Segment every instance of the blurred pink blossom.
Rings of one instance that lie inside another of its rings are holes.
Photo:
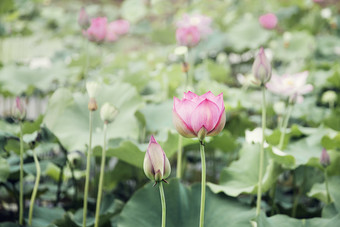
[[[124,35],[128,33],[130,28],[130,23],[126,20],[121,19],[119,20],[114,21],[109,24],[108,29],[113,31],[116,34],[120,36],[120,35]]]
[[[90,27],[85,31],[83,33],[88,39],[90,41],[100,43],[104,41],[105,41],[107,29],[107,18],[105,17],[96,17],[98,18],[93,18],[91,21]]]
[[[189,26],[191,27],[182,27],[177,29],[176,32],[176,37],[178,44],[190,47],[196,46],[199,42],[201,37],[198,28],[194,26]]]
[[[275,28],[277,26],[278,20],[275,14],[271,13],[267,13],[269,14],[265,14],[259,17],[259,22],[263,28],[270,30]]]
[[[79,13],[78,18],[78,23],[82,29],[86,29],[90,26],[90,22],[88,14],[86,12],[84,7],[82,7]]]
[[[279,76],[274,74],[271,79],[266,85],[267,88],[272,92],[280,95],[289,97],[292,101],[299,103],[300,103],[304,100],[302,95],[306,94],[312,91],[314,87],[310,84],[306,84],[306,82],[309,72],[305,71],[300,73],[294,74],[284,74],[283,76]]]
[[[207,36],[212,33],[211,24],[212,20],[211,18],[204,15],[196,14],[192,15],[184,14],[181,20],[179,20],[176,24],[176,25],[178,29],[181,28],[195,26],[199,30],[200,36],[201,38],[205,38]]]

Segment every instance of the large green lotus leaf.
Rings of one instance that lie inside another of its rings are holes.
[[[146,122],[146,129],[149,131],[154,132],[159,131],[165,129],[174,129],[173,123],[172,120],[172,116],[173,100],[168,100],[159,104],[148,104],[143,108],[139,111],[144,115]]]
[[[11,93],[13,95],[20,95],[25,92],[31,92],[31,88],[36,88],[44,92],[51,91],[55,87],[54,83],[58,81],[62,83],[72,75],[77,74],[64,66],[66,65],[57,64],[49,68],[44,68],[32,69],[26,66],[20,66],[10,65],[5,67],[0,70],[0,84],[2,84],[1,90]]]
[[[147,150],[148,143],[140,144],[130,140],[122,140],[120,139],[118,140],[113,139],[109,141],[108,146],[109,147],[106,153],[107,156],[112,156],[117,157],[122,160],[137,167],[142,168],[143,166],[143,162],[146,150]],[[178,134],[169,132],[164,137],[162,136],[156,137],[157,142],[159,143],[169,159],[177,152],[178,148]],[[194,139],[191,139],[183,138],[182,145],[185,146],[197,143],[199,142]],[[101,147],[97,146],[94,150],[94,155],[101,155]]]
[[[185,227],[198,226],[199,222],[200,202],[201,187],[197,184],[189,188],[185,186],[176,179],[171,179],[169,183],[164,185],[165,194],[167,209],[166,227]],[[161,204],[158,186],[152,188],[152,183],[149,183],[135,193],[125,206],[120,216],[118,227],[143,227],[160,226],[161,222]],[[221,195],[213,194],[207,187],[205,214],[205,227],[246,227],[250,226],[250,221],[255,215],[254,209],[241,204],[234,199]]]
[[[87,108],[88,98],[87,94],[78,93],[72,94],[69,90],[61,88],[57,90],[50,98],[46,113],[43,123],[55,134],[65,148],[69,150],[84,150],[88,143],[89,131],[89,112]],[[138,124],[135,113],[142,103],[142,100],[133,87],[127,84],[121,83],[117,83],[112,85],[102,85],[97,97],[98,110],[93,113],[93,129],[92,146],[102,146],[103,142],[103,124],[99,113],[100,107],[106,102],[110,102],[120,111],[113,123],[108,125],[107,138],[108,140],[116,138],[129,138],[137,140],[139,131]],[[110,149],[110,143],[108,143],[108,149]]]
[[[275,58],[285,61],[290,62],[295,59],[305,59],[309,57],[313,54],[313,49],[316,47],[314,37],[310,34],[304,31],[302,32],[297,32],[291,33],[291,38],[288,45],[284,40],[282,36],[282,38],[278,38],[277,41],[271,43],[271,47],[273,51],[275,54]]]
[[[303,133],[308,136],[295,142],[291,142],[283,152],[279,150],[274,148],[270,151],[270,153],[274,160],[279,163],[284,165],[284,167],[291,168],[295,168],[301,165],[306,165],[306,164],[311,166],[320,167],[319,160],[321,153],[323,147],[321,143],[323,136],[330,134],[334,134],[334,131],[330,129],[320,127],[316,130],[308,130]]]
[[[49,208],[34,206],[33,212],[32,225],[32,226],[37,227],[45,227],[49,226],[55,221],[62,218],[65,212],[62,208]]]
[[[340,185],[340,176],[333,176],[328,178],[329,187],[329,191],[331,199],[334,203],[335,206],[338,211],[340,211],[340,189],[339,191]]]
[[[285,215],[275,215],[271,217],[266,217],[262,212],[259,218],[258,222],[258,226],[263,227],[270,227],[274,226],[287,227],[307,227],[305,226],[312,227],[333,227],[338,226],[340,219],[340,215],[338,215],[334,217],[329,219],[325,218],[321,218],[301,219],[295,219]]]
[[[326,185],[323,183],[315,183],[311,189],[308,193],[307,195],[311,197],[316,198],[325,203],[328,203],[327,198]]]
[[[237,196],[243,193],[248,193],[255,194],[257,191],[257,187],[259,172],[259,164],[260,148],[259,144],[251,144],[245,143],[240,151],[240,159],[233,162],[230,166],[225,168],[222,170],[219,185],[211,183],[208,183],[208,185],[214,193],[222,192],[230,196]],[[262,186],[263,192],[267,191],[275,180],[279,172],[279,168],[268,155],[267,150],[265,150],[264,167]]]
[[[0,182],[6,182],[8,177],[10,173],[10,167],[6,159],[0,157]]]
[[[242,51],[248,49],[254,49],[266,43],[270,37],[270,32],[262,28],[259,23],[257,19],[248,14],[239,21],[232,27],[227,31],[229,35],[228,39],[232,48],[237,51]]]

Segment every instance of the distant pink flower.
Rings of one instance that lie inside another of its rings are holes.
[[[190,47],[196,46],[199,43],[200,39],[200,33],[197,27],[193,26],[189,26],[191,27],[186,27],[178,28],[176,31],[176,37],[178,44]]]
[[[128,33],[130,28],[130,23],[126,20],[121,19],[119,20],[114,21],[109,24],[108,29],[112,30],[115,33],[120,36],[120,35],[124,35]]]
[[[294,74],[286,74],[282,76],[274,75],[272,75],[272,77],[270,81],[266,84],[266,87],[273,93],[289,97],[292,101],[299,103],[303,102],[303,97],[302,95],[306,94],[312,91],[314,87],[310,84],[306,84],[306,82],[308,75],[308,71],[305,71],[300,73]]]
[[[275,28],[277,26],[278,20],[275,14],[271,13],[267,13],[269,14],[265,14],[259,17],[259,22],[263,28],[270,30]]]
[[[190,91],[184,94],[184,98],[181,100],[174,96],[173,115],[173,121],[176,129],[182,136],[190,138],[197,137],[202,141],[205,136],[214,136],[220,133],[223,129],[225,125],[226,119],[224,103],[223,98],[223,94],[215,96],[209,91],[203,95],[199,96],[194,93]]]
[[[185,14],[181,17],[183,18],[176,23],[177,28],[189,27],[194,26],[199,30],[200,34],[201,37],[204,38],[210,34],[212,33],[211,24],[212,20],[211,18],[204,15],[197,14],[191,15]]]
[[[330,164],[330,157],[326,149],[324,147],[321,154],[319,161],[320,159],[320,164],[325,167],[329,166]]]
[[[78,18],[78,23],[82,29],[86,29],[90,26],[90,22],[88,14],[86,12],[84,7],[82,7],[79,13]]]
[[[119,37],[120,36],[128,33],[130,26],[129,22],[125,20],[117,20],[112,22],[107,26],[107,28],[106,41],[111,42],[112,42],[116,41]]]
[[[107,28],[107,18],[105,17],[96,17],[98,18],[93,18],[91,21],[90,27],[84,32],[84,34],[89,40],[90,41],[99,43],[105,41]]]

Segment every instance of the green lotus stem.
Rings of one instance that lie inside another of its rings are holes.
[[[177,161],[177,167],[176,176],[179,180],[181,178],[182,162],[182,144],[183,138],[179,133],[178,144]]]
[[[202,227],[204,226],[204,221],[205,203],[206,185],[206,167],[205,156],[204,145],[205,147],[204,141],[200,141],[200,149],[201,155],[202,171],[201,188],[201,198],[200,215],[200,222],[199,226]]]
[[[20,158],[20,184],[19,201],[19,224],[22,225],[23,225],[23,212],[24,208],[23,197],[23,155],[24,151],[23,136],[23,131],[22,122],[20,122]]]
[[[83,227],[86,227],[87,211],[88,190],[89,186],[90,172],[91,161],[92,145],[92,131],[93,115],[93,111],[90,111],[89,114],[89,143],[87,155],[86,171],[86,175],[84,191],[83,211]]]
[[[326,187],[327,201],[329,204],[331,201],[331,199],[329,191],[328,180],[328,176],[326,168],[324,169],[325,183]]]
[[[161,227],[165,227],[166,225],[166,204],[164,192],[163,186],[163,182],[161,180],[159,183],[160,194],[162,207],[162,223]]]
[[[288,124],[291,113],[293,108],[293,104],[289,104],[287,114],[285,117],[283,124],[282,130],[281,132],[279,144],[278,148],[281,150],[283,149],[283,145],[286,131]]]
[[[32,224],[32,218],[33,214],[34,204],[38,189],[40,180],[41,172],[40,164],[35,151],[33,149],[33,157],[35,162],[36,170],[36,178],[35,183],[32,194],[30,203],[29,216],[29,220],[28,222],[30,227]]]
[[[256,215],[257,217],[260,213],[261,208],[262,188],[262,177],[263,173],[264,157],[264,143],[265,139],[266,119],[266,105],[265,92],[265,88],[266,87],[262,86],[262,136],[260,153],[259,168],[259,172],[258,185],[257,194],[256,211]]]
[[[95,222],[95,227],[98,227],[99,223],[100,204],[101,204],[102,191],[104,176],[104,172],[106,153],[106,143],[107,125],[109,123],[105,122],[104,125],[104,138],[102,154],[101,163],[100,173],[99,184],[97,199],[96,207]]]
[[[87,73],[89,62],[89,42],[86,38],[85,40],[85,44],[86,42],[85,47],[85,52],[86,58],[84,66],[84,77],[86,80]]]

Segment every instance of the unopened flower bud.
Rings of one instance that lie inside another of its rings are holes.
[[[262,85],[263,85],[269,81],[271,77],[271,73],[272,69],[270,63],[267,58],[265,54],[264,49],[261,47],[259,52],[257,56],[256,56],[252,67],[252,71],[256,80]]]
[[[90,26],[90,22],[88,14],[86,12],[84,7],[82,7],[79,13],[78,18],[78,23],[82,29],[86,29]]]
[[[110,123],[114,120],[118,113],[118,111],[113,105],[109,103],[105,103],[101,108],[100,113],[101,119],[106,123]]]
[[[97,82],[91,81],[90,82],[86,82],[86,89],[88,94],[90,98],[95,98],[99,88],[99,84]]]
[[[330,158],[328,153],[326,149],[324,148],[322,151],[320,158],[320,164],[325,168],[330,165]]]
[[[165,153],[161,147],[157,142],[153,136],[151,136],[149,144],[145,155],[143,168],[144,170],[145,175],[151,180],[156,182],[164,180],[169,176],[171,172],[171,168],[170,163]]]
[[[22,121],[25,119],[26,115],[26,108],[22,100],[18,97],[16,97],[16,102],[12,109],[12,116],[15,120]]]
[[[88,103],[88,108],[90,111],[94,111],[97,110],[98,106],[97,108],[97,103],[95,99],[96,98],[90,98],[89,102]]]
[[[335,103],[337,99],[337,95],[336,92],[332,91],[333,90],[329,90],[325,92],[324,92],[321,99],[322,103],[328,104],[331,103]]]

